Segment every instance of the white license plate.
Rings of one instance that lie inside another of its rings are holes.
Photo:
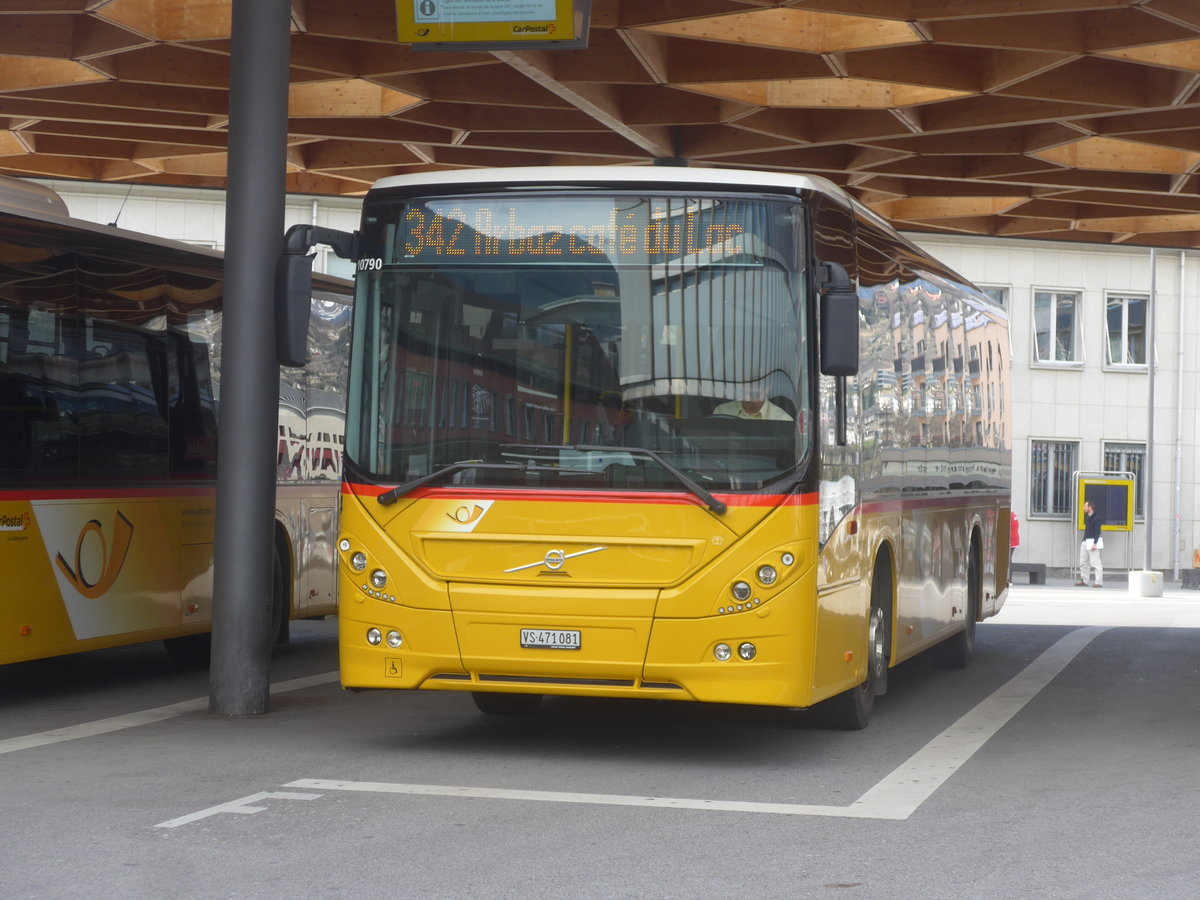
[[[520,643],[523,648],[567,649],[576,650],[581,649],[581,632],[576,630],[536,629],[522,628],[520,634]]]

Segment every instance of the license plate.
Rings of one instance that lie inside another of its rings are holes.
[[[520,643],[523,648],[537,648],[577,650],[581,648],[581,632],[576,630],[537,629],[522,628],[520,634]]]

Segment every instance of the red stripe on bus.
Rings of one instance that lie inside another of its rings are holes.
[[[179,488],[152,487],[144,488],[131,487],[83,489],[48,489],[0,490],[0,500],[10,501],[65,500],[89,500],[146,498],[203,497],[215,497],[216,486],[207,487]]]
[[[687,493],[652,491],[635,492],[627,491],[558,491],[539,489],[474,489],[447,487],[424,487],[405,495],[410,499],[481,499],[547,502],[593,502],[674,505],[704,505],[699,498]],[[799,506],[816,505],[818,498],[817,493],[797,494],[742,494],[718,493],[713,496],[730,507],[773,507],[782,505]],[[360,483],[343,482],[343,493],[364,497],[377,497],[390,489],[386,486]]]

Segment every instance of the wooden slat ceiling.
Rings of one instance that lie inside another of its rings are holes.
[[[901,227],[925,231],[1200,247],[1200,0],[593,0],[589,48],[575,51],[417,52],[397,43],[394,0],[294,0],[287,187],[299,193],[358,194],[379,177],[413,171],[498,165],[643,164],[660,157],[687,159],[694,164],[817,173],[834,180]],[[0,0],[0,172],[44,177],[199,186],[224,185],[231,0]]]

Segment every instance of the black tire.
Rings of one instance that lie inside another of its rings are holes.
[[[477,708],[484,714],[506,716],[528,716],[536,714],[542,702],[542,695],[535,694],[479,692],[472,692],[472,697]]]
[[[868,622],[868,655],[867,678],[862,684],[825,701],[824,708],[825,720],[830,727],[842,730],[862,730],[870,723],[875,703],[875,697],[887,692],[888,657],[890,653],[891,601],[891,570],[886,555],[877,559],[872,578],[872,595],[870,616]]]
[[[189,668],[205,667],[209,665],[211,657],[211,633],[198,634],[182,636],[163,640],[164,647],[169,657],[178,665]]]
[[[269,650],[271,645],[290,643],[290,614],[287,585],[283,560],[280,549],[278,547],[274,555],[272,578],[272,599],[268,632],[269,636]]]
[[[972,539],[969,557],[967,581],[967,605],[964,612],[965,626],[961,631],[936,646],[933,651],[934,663],[941,668],[956,669],[966,668],[974,654],[977,619],[979,615],[981,594],[981,555],[978,543]]]

